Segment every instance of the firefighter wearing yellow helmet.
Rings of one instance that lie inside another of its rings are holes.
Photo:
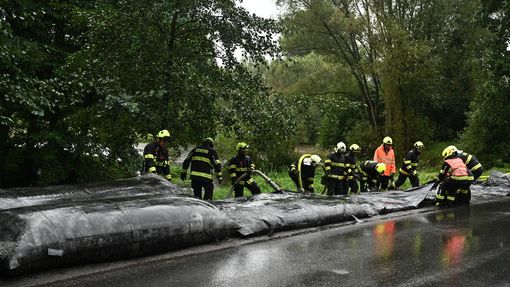
[[[255,165],[253,163],[251,158],[246,154],[249,148],[248,144],[244,142],[240,142],[236,145],[237,155],[230,160],[228,166],[232,185],[234,186],[235,197],[240,197],[244,196],[244,187],[248,188],[252,195],[259,194],[262,192],[254,180],[251,175],[251,171],[255,169]],[[240,177],[245,174],[244,178],[240,179]]]
[[[471,196],[470,187],[474,179],[473,175],[464,162],[457,154],[457,149],[453,146],[449,146],[443,150],[442,155],[444,159],[441,171],[437,177],[440,187],[436,196],[436,206],[453,206],[465,204],[469,204]]]
[[[360,189],[362,192],[369,191],[374,191],[378,190],[378,186],[377,186],[381,176],[383,175],[387,167],[386,167],[385,163],[379,163],[375,161],[363,161],[359,167],[359,171],[361,176],[360,183]]]
[[[424,148],[424,144],[420,141],[414,142],[413,149],[409,150],[404,158],[403,163],[399,170],[399,174],[398,178],[395,183],[395,187],[397,188],[404,184],[405,180],[406,181],[408,177],[411,183],[412,187],[419,187],[419,180],[417,170],[419,163],[419,156]]]
[[[167,145],[170,139],[170,134],[168,130],[165,129],[158,132],[156,136],[156,141],[147,145],[144,149],[144,172],[149,173],[153,173],[158,174],[170,181],[171,179],[169,159]]]
[[[305,154],[300,157],[298,161],[292,164],[289,171],[289,175],[296,185],[297,191],[302,192],[309,192],[314,193],[314,183],[316,167],[320,164],[321,158],[317,155]]]

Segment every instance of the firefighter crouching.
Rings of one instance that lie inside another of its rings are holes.
[[[156,137],[156,141],[147,145],[144,149],[144,173],[154,173],[158,174],[162,176],[166,179],[170,181],[171,179],[169,160],[167,145],[170,139],[170,135],[169,131],[165,129],[158,132]]]
[[[399,175],[397,180],[395,183],[395,187],[397,188],[404,184],[408,177],[410,181],[413,188],[419,186],[419,180],[417,172],[417,168],[419,163],[419,156],[424,147],[423,143],[420,141],[415,142],[412,150],[411,150],[405,155],[403,164],[399,170]]]
[[[316,167],[320,164],[321,158],[317,155],[303,154],[298,161],[293,163],[290,168],[289,173],[290,177],[296,185],[298,192],[309,192],[314,193],[314,183]]]
[[[214,148],[214,140],[211,138],[206,138],[202,145],[195,147],[189,154],[183,163],[181,174],[181,180],[186,181],[188,167],[191,165],[191,184],[194,194],[194,196],[200,199],[212,200],[214,187],[213,180],[213,170],[220,184],[222,182],[221,161],[220,161],[217,153]],[[202,189],[204,189],[204,195],[202,198]]]
[[[256,168],[251,159],[246,153],[249,147],[249,145],[243,142],[237,143],[236,149],[238,152],[236,156],[232,158],[229,162],[229,170],[231,182],[234,186],[235,197],[242,197],[244,194],[244,187],[248,188],[252,195],[258,194],[262,193],[259,187],[252,177],[250,173]],[[244,174],[248,174],[244,178],[237,182],[238,178]]]
[[[327,183],[328,195],[334,195],[347,194],[346,170],[345,167],[345,159],[343,154],[346,150],[346,146],[343,142],[339,142],[335,147],[333,153],[329,154],[327,159],[324,164],[327,177]]]
[[[386,170],[386,165],[383,163],[379,163],[375,161],[365,161],[360,164],[359,168],[360,176],[361,176],[360,181],[360,188],[361,192],[372,191],[378,191],[378,186],[379,178],[383,175]]]
[[[443,165],[438,176],[438,182],[440,185],[436,198],[436,206],[453,206],[465,204],[469,204],[471,196],[470,187],[474,179],[474,177],[461,158],[455,153],[455,149],[450,146],[443,150],[442,155],[444,159]]]

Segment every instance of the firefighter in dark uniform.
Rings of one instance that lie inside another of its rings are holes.
[[[419,163],[419,156],[424,147],[423,143],[420,141],[414,142],[414,148],[405,155],[403,164],[399,170],[399,175],[397,180],[395,183],[395,187],[397,188],[403,185],[407,178],[410,180],[412,187],[419,187],[419,180],[417,172],[417,168]]]
[[[373,190],[377,190],[378,181],[380,176],[385,172],[386,168],[385,163],[379,163],[375,161],[363,161],[359,167],[359,171],[361,176],[360,183],[360,188],[361,192],[371,191]]]
[[[474,180],[476,180],[482,175],[484,170],[481,164],[475,156],[465,152],[461,150],[457,150],[456,146],[451,146],[455,149],[455,153],[459,156],[457,157],[461,158],[473,175],[474,176]]]
[[[171,179],[169,160],[167,145],[169,141],[170,137],[169,131],[165,129],[158,132],[156,138],[156,142],[151,143],[147,145],[144,149],[144,173],[154,173],[158,174],[162,176],[166,179],[170,181]]]
[[[298,192],[305,192],[303,191],[314,193],[314,183],[316,167],[320,164],[321,158],[317,155],[303,154],[297,162],[294,162],[291,166],[289,171],[289,175],[296,185]]]
[[[250,172],[256,168],[250,157],[246,155],[249,145],[243,142],[239,142],[236,147],[238,154],[229,161],[229,170],[231,182],[234,186],[235,197],[242,197],[244,194],[244,187],[248,188],[252,195],[259,194],[262,192],[252,177]],[[244,174],[248,174],[244,178],[237,182],[238,178]]]
[[[221,161],[220,161],[217,153],[214,149],[214,142],[212,138],[206,138],[202,145],[195,147],[189,154],[183,163],[181,174],[181,178],[184,182],[186,180],[188,167],[191,165],[191,184],[195,197],[202,199],[202,189],[204,189],[204,194],[203,199],[208,200],[212,200],[214,187],[213,182],[213,169],[220,184],[222,182]]]
[[[359,174],[357,161],[356,154],[360,153],[361,149],[358,144],[353,144],[349,147],[349,151],[345,156],[345,167],[347,170],[347,177],[349,189],[349,193],[358,193],[358,183],[356,177],[359,177]]]
[[[335,147],[333,153],[329,154],[327,159],[324,164],[327,177],[327,181],[328,195],[334,195],[347,194],[347,183],[345,163],[345,159],[343,154],[346,150],[346,146],[343,142],[339,142]]]
[[[450,146],[443,150],[442,155],[445,158],[435,186],[440,182],[440,186],[436,198],[436,206],[453,206],[465,204],[469,204],[471,196],[470,187],[474,179],[472,174],[463,161],[456,153],[454,147]]]

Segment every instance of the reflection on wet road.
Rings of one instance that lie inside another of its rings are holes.
[[[164,262],[150,262],[106,273],[68,280],[51,286],[109,286],[224,286],[510,286],[510,199],[501,201],[479,204],[457,209],[447,209],[425,214],[418,214],[377,222],[371,222],[291,237],[174,259]]]

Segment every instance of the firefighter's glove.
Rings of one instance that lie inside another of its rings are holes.
[[[187,176],[187,174],[185,173],[181,173],[181,176],[180,177],[182,181],[185,181]]]
[[[417,170],[414,170],[412,173],[413,176],[417,176]]]

